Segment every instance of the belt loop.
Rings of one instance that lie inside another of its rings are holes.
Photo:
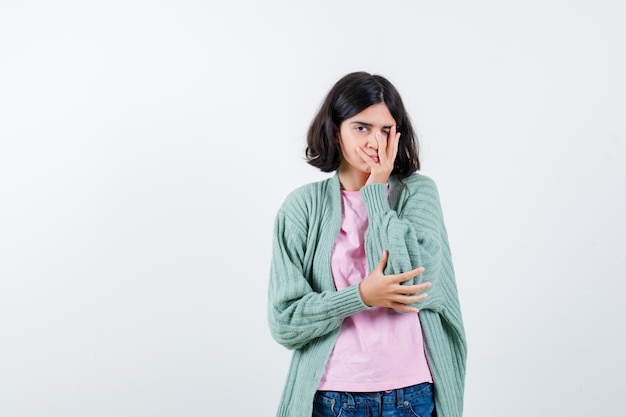
[[[404,390],[403,388],[399,388],[395,390],[396,394],[396,405],[397,407],[401,407],[403,406],[405,401],[404,398]]]
[[[343,392],[339,400],[343,403],[339,405],[341,406],[345,406],[344,405],[350,408],[354,408],[355,406],[355,400],[352,394],[348,392]]]

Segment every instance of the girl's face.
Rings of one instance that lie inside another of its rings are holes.
[[[367,108],[361,112],[343,121],[340,126],[339,137],[339,141],[342,153],[342,156],[339,168],[339,172],[345,175],[355,176],[359,176],[367,180],[370,170],[368,165],[359,154],[356,153],[355,148],[360,147],[373,161],[378,162],[379,142],[382,137],[386,143],[391,127],[397,125],[385,103],[377,103]],[[377,132],[380,138],[377,140]]]

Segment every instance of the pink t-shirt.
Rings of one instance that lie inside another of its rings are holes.
[[[329,359],[318,389],[334,391],[367,392],[389,390],[432,381],[432,377],[425,356],[420,322],[417,314],[399,313],[390,308],[374,307],[345,318],[339,335]],[[336,240],[331,259],[331,267],[336,288],[340,290],[360,282],[368,275],[364,243],[364,235],[368,225],[367,212],[359,192],[341,190],[343,207],[341,230]]]

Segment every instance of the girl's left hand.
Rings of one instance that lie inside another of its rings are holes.
[[[387,183],[390,175],[394,168],[395,161],[397,154],[400,134],[397,130],[396,126],[392,126],[386,138],[384,133],[379,131],[374,134],[378,145],[377,151],[378,157],[378,161],[376,161],[366,154],[364,150],[359,147],[356,148],[356,151],[359,155],[368,165],[370,169],[370,174],[365,184],[380,183]]]

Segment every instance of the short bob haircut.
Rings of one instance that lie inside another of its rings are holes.
[[[363,72],[353,72],[343,77],[332,87],[309,128],[307,136],[306,159],[309,164],[318,168],[323,172],[332,172],[339,168],[342,156],[338,134],[343,121],[363,111],[374,104],[384,103],[395,120],[397,127],[397,131],[401,133],[398,151],[393,170],[391,174],[401,179],[405,178],[420,169],[418,140],[399,94],[395,87],[384,77]]]

